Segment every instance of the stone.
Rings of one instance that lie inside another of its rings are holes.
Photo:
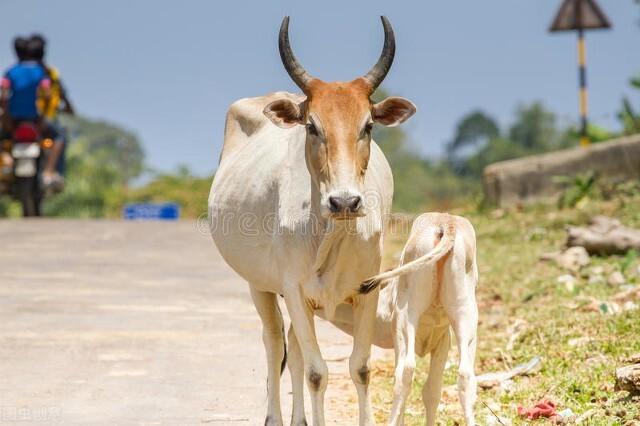
[[[615,271],[609,275],[607,279],[607,283],[612,286],[620,286],[625,284],[625,279],[623,274],[619,271]]]

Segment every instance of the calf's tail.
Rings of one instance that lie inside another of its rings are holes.
[[[455,225],[450,222],[445,224],[441,228],[442,236],[440,240],[432,250],[425,254],[409,262],[403,264],[396,268],[372,277],[360,284],[359,291],[360,294],[366,294],[383,284],[392,279],[421,269],[438,261],[452,249],[455,241]]]

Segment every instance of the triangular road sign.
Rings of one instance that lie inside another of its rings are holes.
[[[550,32],[563,31],[567,31],[585,29],[606,29],[612,26],[600,7],[596,4],[596,0],[564,0],[550,28]]]

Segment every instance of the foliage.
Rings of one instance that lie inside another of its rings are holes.
[[[596,181],[596,175],[592,172],[587,172],[572,177],[570,176],[558,176],[554,178],[554,181],[565,186],[559,198],[558,203],[558,208],[572,208],[591,195],[594,189]]]
[[[554,114],[546,109],[541,103],[537,102],[527,106],[519,106],[516,112],[516,118],[508,133],[508,139],[516,145],[529,152],[534,153],[547,151],[556,148],[558,144],[559,133],[556,127],[556,119]]]
[[[177,202],[181,207],[181,216],[193,218],[206,214],[207,210],[207,200],[212,178],[208,177],[203,178],[195,176],[191,173],[187,166],[179,166],[175,173],[157,173],[150,182],[138,188],[132,189],[117,202],[112,205],[108,215],[113,216],[117,216],[120,212],[120,207],[126,202],[161,202],[170,201]]]
[[[454,201],[470,196],[479,190],[479,184],[468,180],[456,174],[446,162],[428,160],[418,153],[415,148],[408,143],[406,134],[402,128],[394,127],[374,126],[373,139],[378,143],[390,163],[394,179],[394,209],[404,211],[419,211],[428,209],[447,208]],[[379,90],[374,94],[373,101],[379,101],[388,96],[384,90]]]
[[[0,196],[0,217],[6,217],[8,216],[9,208],[10,203],[8,198]]]
[[[571,129],[561,129],[557,127],[555,114],[549,111],[538,101],[528,105],[522,105],[517,108],[514,121],[506,131],[501,131],[497,123],[487,114],[481,111],[473,111],[462,118],[457,126],[454,136],[448,145],[448,162],[460,175],[479,179],[485,167],[495,162],[541,153],[574,145],[578,135]]]
[[[67,170],[65,182],[65,191],[46,201],[44,205],[46,215],[51,216],[82,217],[103,217],[113,203],[117,201],[132,179],[140,175],[143,169],[143,160],[144,154],[139,141],[134,134],[113,124],[79,117],[66,117],[64,123],[69,132],[70,138],[67,153]]]
[[[625,256],[621,259],[620,264],[620,269],[622,273],[626,273],[632,265],[634,265],[639,256],[637,250],[633,249],[627,252]]]
[[[499,136],[500,131],[494,119],[486,115],[483,111],[478,110],[471,113],[458,123],[456,130],[456,137],[449,145],[448,150],[453,151],[463,147],[470,146],[476,146],[480,143],[490,140]]]
[[[622,124],[624,133],[628,135],[638,133],[640,133],[640,112],[636,111],[631,104],[630,100],[625,96],[622,101],[622,109],[618,112],[618,117]],[[636,76],[630,80],[630,85],[634,88],[640,90],[640,76]]]

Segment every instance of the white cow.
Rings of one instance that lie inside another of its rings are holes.
[[[374,122],[394,127],[409,118],[416,110],[411,101],[393,96],[374,105],[369,97],[386,76],[396,51],[393,31],[387,19],[382,17],[385,34],[383,51],[376,65],[364,76],[349,82],[326,83],[309,75],[293,56],[288,37],[288,17],[284,18],[280,31],[279,45],[282,62],[291,77],[306,96],[280,93],[237,101],[229,109],[226,124],[224,146],[209,198],[209,224],[214,241],[227,263],[248,282],[253,300],[263,325],[263,337],[268,363],[268,409],[265,424],[282,425],[279,395],[279,378],[286,359],[286,349],[282,319],[276,296],[282,294],[292,322],[289,332],[289,361],[295,397],[291,424],[306,425],[303,401],[303,382],[305,376],[310,391],[314,425],[324,425],[323,401],[328,377],[327,367],[317,344],[313,321],[314,312],[330,318],[338,304],[348,302],[353,308],[354,345],[349,366],[358,393],[361,426],[374,424],[368,390],[370,348],[377,302],[377,291],[367,296],[358,293],[359,282],[379,272],[384,217],[389,212],[393,189],[392,173],[383,154],[370,136]]]
[[[441,396],[443,373],[450,345],[450,326],[453,330],[459,347],[458,389],[466,425],[475,425],[473,408],[476,397],[476,384],[474,367],[478,313],[475,294],[478,278],[476,259],[476,241],[473,226],[463,217],[438,213],[427,213],[418,217],[415,221],[401,257],[401,266],[372,278],[363,283],[361,290],[365,294],[384,283],[390,282],[380,293],[373,343],[384,348],[394,348],[396,360],[394,394],[393,404],[390,416],[390,425],[403,425],[406,398],[410,394],[416,354],[421,357],[431,354],[428,378],[423,388],[422,395],[426,413],[426,425],[435,425],[435,415]],[[332,322],[347,333],[353,333],[353,313],[350,306],[343,304],[338,307]]]

